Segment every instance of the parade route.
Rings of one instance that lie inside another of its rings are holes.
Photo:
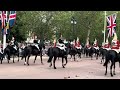
[[[82,59],[78,59],[78,62],[72,61],[69,58],[68,61],[68,65],[67,63],[66,68],[62,68],[62,64],[61,59],[56,61],[56,65],[57,69],[53,69],[53,67],[50,68],[49,65],[49,63],[47,63],[47,56],[43,57],[44,66],[40,62],[40,58],[38,57],[35,64],[33,63],[34,57],[33,55],[30,59],[30,66],[24,65],[24,60],[20,60],[20,62],[17,62],[17,58],[14,64],[11,59],[10,63],[9,65],[5,59],[3,62],[3,64],[0,64],[0,79],[119,79],[120,77],[120,72],[119,67],[117,62],[116,65],[116,75],[113,77],[111,77],[109,71],[110,73],[109,66],[108,68],[108,72],[107,76],[104,75],[105,69],[101,63],[100,65],[100,59],[96,60],[95,61],[95,57],[93,60],[90,60],[90,58],[86,58],[82,57]],[[107,65],[110,66],[110,65],[111,64]]]

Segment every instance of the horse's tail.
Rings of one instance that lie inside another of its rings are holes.
[[[108,64],[109,60],[111,57],[110,52],[107,52],[105,55],[105,63],[102,65],[105,66]]]
[[[10,50],[7,49],[9,48],[5,48],[4,51],[3,55],[4,53],[4,58],[7,54],[7,59],[10,60]]]
[[[47,54],[49,57],[52,53],[52,47],[48,49]]]
[[[47,53],[49,57],[48,62],[47,60],[48,63],[52,61],[53,55],[53,53],[52,48],[49,48],[48,51],[48,53]]]

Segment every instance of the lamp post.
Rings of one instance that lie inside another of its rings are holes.
[[[47,22],[46,17],[46,15],[42,20],[42,22],[46,25],[47,25],[46,22]],[[43,30],[42,37],[42,41],[44,41],[45,30]]]
[[[72,34],[73,32],[73,38],[71,39],[76,39],[76,35],[75,37],[76,33],[75,26],[77,23],[74,17],[72,15],[71,22],[71,23],[73,27]]]

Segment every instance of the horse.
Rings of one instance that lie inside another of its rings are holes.
[[[26,65],[26,57],[27,59],[27,65],[29,65],[29,59],[31,55],[35,55],[34,64],[36,60],[38,55],[40,55],[41,60],[41,64],[43,64],[42,57],[42,48],[45,49],[45,44],[44,43],[40,43],[38,44],[39,50],[38,49],[35,45],[31,45],[25,46],[25,48],[23,50],[21,59],[21,61],[24,57],[25,59],[24,65]]]
[[[96,47],[91,47],[90,50],[89,54],[90,53],[91,53],[90,55],[91,57],[91,61],[94,53],[97,61],[99,54],[99,49],[94,48]]]
[[[65,66],[67,63],[67,48],[66,51],[59,49],[61,48],[55,47],[50,47],[48,50],[47,56],[48,54],[49,58],[47,62],[51,64],[50,65],[49,67],[53,66],[52,65],[52,60],[54,56],[53,65],[54,69],[57,69],[55,65],[55,64],[57,57],[61,57],[62,59],[62,67],[65,68]],[[66,61],[65,65],[64,63],[64,57]]]
[[[104,62],[103,66],[106,66],[105,75],[107,75],[107,69],[109,61],[111,61],[110,72],[112,78],[114,74],[115,75],[116,75],[115,72],[115,63],[118,62],[119,62],[119,68],[120,66],[120,51],[118,54],[117,52],[113,50],[110,50],[106,53],[105,58],[105,64]],[[113,73],[112,74],[112,69],[113,65],[114,67]]]
[[[84,48],[84,56],[86,56],[86,59],[89,55],[90,57],[90,52],[89,54],[90,50],[91,47],[88,48],[86,45]]]
[[[103,61],[104,62],[105,57],[108,50],[106,49],[100,48],[100,55],[102,56],[101,61],[101,65]]]
[[[13,57],[13,63],[15,63],[14,58],[17,54],[18,60],[19,62],[19,49],[18,42],[15,42],[15,45],[8,44],[4,50],[4,51],[3,55],[6,56],[7,56],[8,64],[11,57],[12,55]],[[2,63],[3,59],[2,61],[1,59],[1,65]]]

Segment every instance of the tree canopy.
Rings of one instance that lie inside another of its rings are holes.
[[[89,30],[90,30],[90,40],[93,41],[94,41],[95,37],[101,44],[103,41],[103,35],[102,31],[104,30],[104,11],[17,11],[17,14],[16,23],[12,29],[10,29],[10,33],[9,38],[10,38],[14,35],[18,41],[22,41],[26,40],[29,35],[31,32],[38,36],[38,38],[42,39],[51,40],[53,39],[53,35],[56,35],[58,39],[62,33],[62,35],[63,37],[67,39],[73,39],[77,37],[79,37],[80,41],[84,43],[86,42],[87,35]],[[107,11],[107,15],[110,15],[117,12],[117,28],[116,30],[117,34],[119,40],[120,38],[120,37],[118,33],[120,33],[120,23],[119,25],[120,19],[120,13],[116,11]],[[73,27],[73,25],[71,22],[71,18],[74,17],[76,21],[76,23]],[[107,29],[106,32],[107,34]]]

